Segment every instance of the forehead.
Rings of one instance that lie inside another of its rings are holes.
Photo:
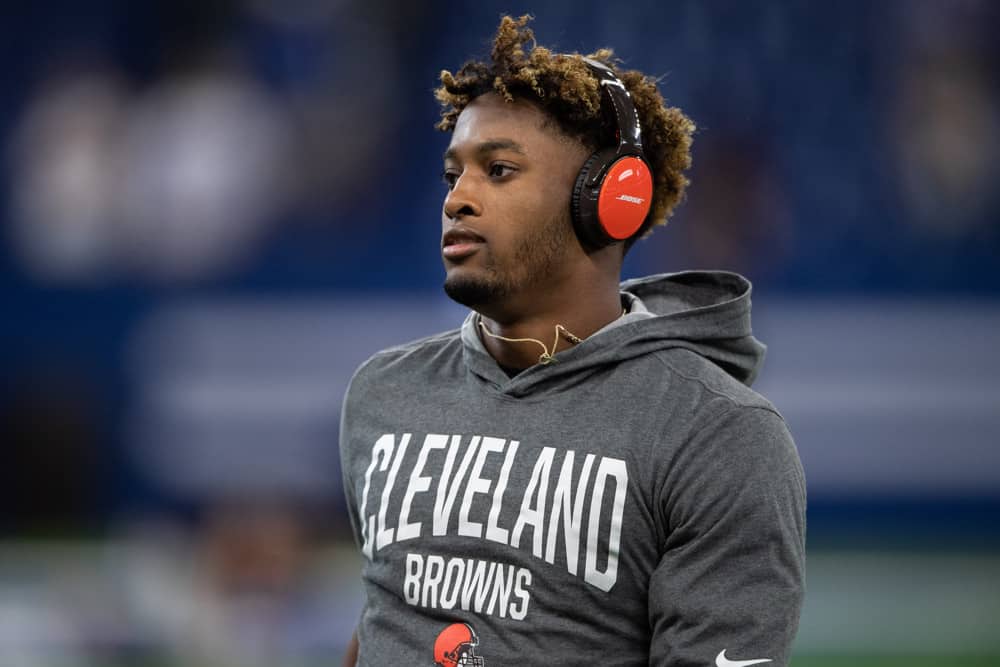
[[[566,150],[571,140],[557,131],[555,125],[541,109],[532,103],[518,98],[509,103],[495,93],[487,93],[471,101],[457,118],[449,146],[450,151],[460,150],[464,147],[473,148],[478,144],[500,140],[512,140],[521,146],[527,155],[542,151]]]

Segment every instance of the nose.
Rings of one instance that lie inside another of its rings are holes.
[[[474,177],[470,174],[462,174],[457,180],[445,199],[443,209],[446,217],[453,220],[458,218],[472,216],[476,217],[482,214],[482,207],[481,202],[475,191]]]

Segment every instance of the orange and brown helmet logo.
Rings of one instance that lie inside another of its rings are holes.
[[[434,645],[434,655],[436,667],[485,667],[485,660],[476,654],[475,650],[479,643],[479,639],[471,625],[464,623],[453,623],[446,628],[438,635]]]

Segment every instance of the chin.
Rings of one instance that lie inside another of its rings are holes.
[[[456,302],[473,309],[478,309],[495,303],[504,297],[506,291],[497,282],[475,277],[450,274],[446,277],[443,287],[447,295]]]

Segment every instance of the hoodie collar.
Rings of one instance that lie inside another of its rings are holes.
[[[629,312],[597,331],[578,345],[556,354],[551,364],[530,366],[513,378],[508,377],[486,350],[476,326],[476,313],[471,311],[461,328],[465,362],[472,373],[501,392],[515,397],[540,396],[559,390],[604,367],[641,355],[678,347],[693,351],[709,360],[748,386],[756,377],[762,365],[766,347],[752,336],[750,316],[752,286],[747,279],[735,273],[716,271],[687,271],[678,273],[656,275],[626,281],[621,284],[622,298]]]

